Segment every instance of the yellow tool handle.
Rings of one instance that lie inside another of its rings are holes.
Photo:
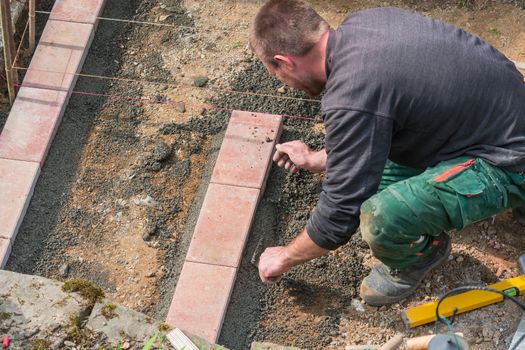
[[[456,308],[457,310],[456,314],[467,312],[479,308],[502,301],[504,296],[489,291],[473,290],[446,298],[440,305],[439,314],[445,317],[449,317],[453,315]],[[412,328],[436,321],[436,310],[437,302],[432,302],[411,308],[403,312],[402,316],[408,326]],[[487,286],[487,287],[501,291],[510,290],[514,288],[518,291],[520,295],[525,294],[525,276],[518,277],[506,280]]]

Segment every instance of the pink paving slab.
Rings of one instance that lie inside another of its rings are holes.
[[[10,239],[13,243],[19,227],[22,221],[34,189],[40,170],[39,163],[4,159],[0,159],[0,238]]]
[[[11,249],[11,243],[10,239],[0,238],[0,269],[3,269],[5,266],[9,257]]]
[[[81,24],[58,21],[48,21],[23,82],[24,86],[33,88],[23,90],[20,98],[55,103],[65,103],[68,94],[56,90],[70,90],[76,81],[75,74],[80,71],[85,56],[93,38],[93,24]]]
[[[281,129],[281,116],[275,115],[238,111],[233,111],[212,175],[210,182],[215,183],[263,189],[276,141],[280,135]]]
[[[80,71],[89,46],[93,37],[93,25],[72,23],[57,21],[48,21],[40,42],[36,50],[23,83],[0,138],[0,158],[13,159],[43,163],[55,134],[68,101],[70,95],[68,91],[73,89],[77,77],[73,74]]]
[[[227,306],[228,305],[236,274],[236,269],[229,267],[220,266],[189,262],[185,262],[180,276],[177,285],[167,317],[166,322],[172,326],[177,327],[190,333],[198,336],[212,343],[216,343],[219,336]]]
[[[52,14],[50,15],[50,19],[56,20],[76,22],[96,24],[97,20],[97,17],[100,16],[106,0],[57,0],[52,10]]]
[[[261,190],[251,188],[217,184],[210,184],[200,212],[193,236],[186,258],[189,261],[234,267],[238,267],[241,259],[244,248],[255,212],[259,196]]]

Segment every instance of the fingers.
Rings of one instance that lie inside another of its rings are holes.
[[[287,151],[290,151],[291,146],[284,144],[279,144],[277,145],[276,146],[276,151],[273,157],[273,161],[276,162],[279,167],[283,168],[291,173],[296,173],[298,172],[300,168],[295,164],[291,160],[289,156]]]
[[[276,148],[276,152],[274,153],[273,160],[275,162],[279,162],[279,161],[283,156],[287,156],[287,154],[279,149],[279,145],[277,145]]]
[[[272,285],[277,283],[282,279],[282,275],[280,276],[267,276],[263,273],[261,269],[259,269],[259,276],[262,282],[267,285]]]

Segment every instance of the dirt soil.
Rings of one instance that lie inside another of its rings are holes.
[[[61,279],[81,276],[102,286],[110,299],[160,319],[164,318],[171,299],[227,120],[231,109],[304,116],[320,116],[319,103],[235,93],[241,91],[288,97],[307,97],[288,88],[283,95],[276,91],[283,85],[268,75],[247,48],[246,32],[250,21],[263,1],[108,0],[103,16],[152,22],[171,26],[154,26],[101,21],[82,73],[146,81],[104,80],[80,77],[75,90],[122,96],[109,98],[73,94],[45,165],[7,267],[11,270]],[[219,342],[233,349],[246,349],[252,340],[263,340],[310,349],[327,348],[341,349],[348,344],[380,343],[404,328],[398,311],[425,300],[434,299],[449,289],[464,284],[482,285],[519,274],[515,262],[525,245],[520,235],[524,230],[506,213],[454,234],[452,259],[429,278],[415,296],[400,304],[379,309],[364,306],[363,313],[358,298],[358,286],[374,261],[358,239],[324,257],[294,269],[277,285],[269,288],[262,285],[249,261],[258,240],[263,235],[270,237],[268,243],[285,244],[301,230],[317,200],[323,178],[305,173],[289,176],[274,168],[271,172],[264,198],[260,205]],[[481,36],[514,60],[525,61],[525,12],[513,2],[477,1],[311,1],[334,27],[350,12],[369,7],[393,5],[413,9],[457,25]],[[453,328],[464,333],[476,349],[505,349],[521,315],[513,304],[503,303],[458,318]],[[282,140],[303,139],[313,147],[322,148],[324,138],[322,125],[308,121],[286,119]],[[416,334],[429,333],[431,326],[417,329]],[[49,1],[38,5],[49,10]]]

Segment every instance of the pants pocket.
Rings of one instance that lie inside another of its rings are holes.
[[[448,170],[443,174],[429,181],[435,189],[448,215],[452,226],[458,230],[470,224],[494,215],[509,206],[506,190],[497,171],[480,159],[464,163],[463,167],[460,165]],[[457,171],[450,171],[453,169],[457,169]]]

